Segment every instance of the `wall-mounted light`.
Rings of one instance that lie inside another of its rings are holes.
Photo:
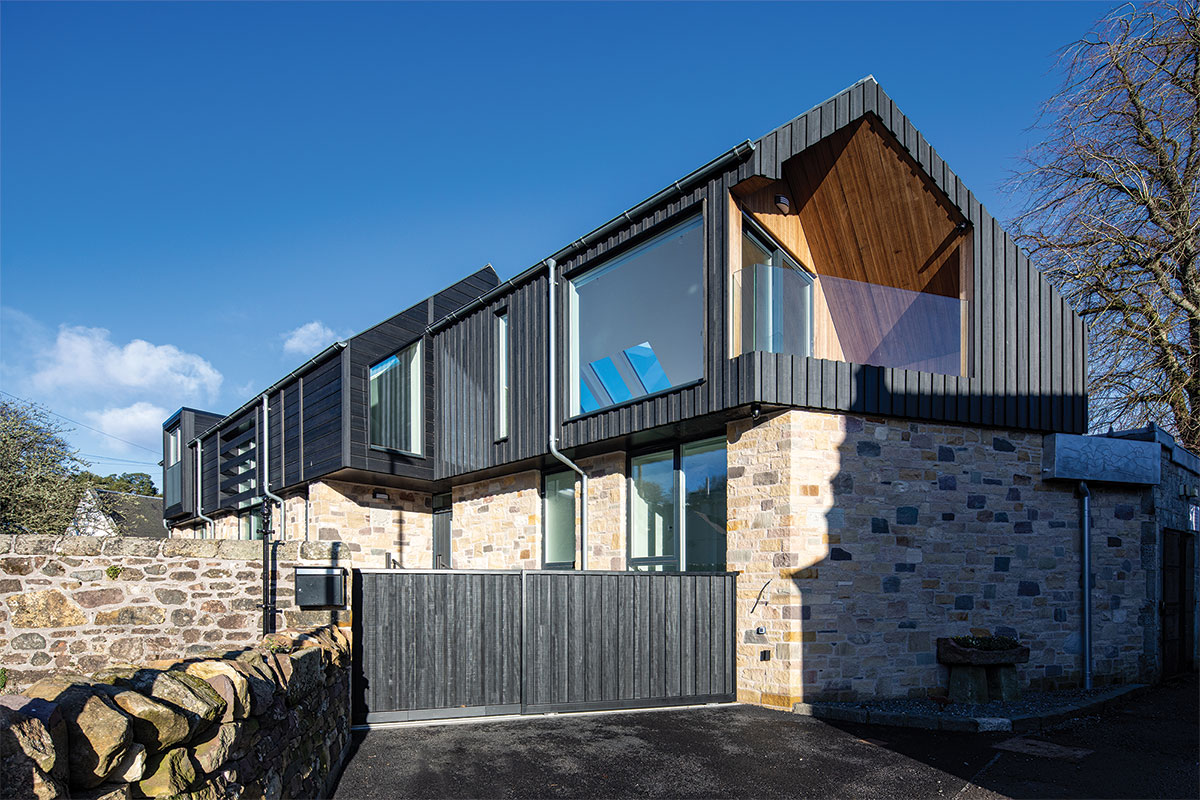
[[[785,194],[777,194],[775,197],[775,203],[780,213],[785,215],[789,213],[790,209],[790,200]]]
[[[389,496],[387,492],[381,490],[377,490],[373,492],[373,498],[379,500],[388,500]]]

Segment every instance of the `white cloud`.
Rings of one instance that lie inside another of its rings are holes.
[[[319,320],[315,320],[302,325],[284,335],[283,349],[285,353],[302,356],[311,356],[338,339],[338,334]]]
[[[172,345],[156,345],[137,338],[122,346],[112,343],[108,329],[77,326],[62,326],[53,346],[44,354],[32,379],[34,387],[42,391],[149,391],[187,398],[215,399],[219,393],[223,377],[207,360],[195,354],[185,352]]]
[[[144,401],[138,401],[127,407],[121,408],[107,408],[101,411],[90,411],[86,413],[89,423],[100,430],[117,439],[109,439],[105,446],[122,451],[131,451],[128,442],[158,451],[162,446],[162,424],[169,414],[169,410]]]

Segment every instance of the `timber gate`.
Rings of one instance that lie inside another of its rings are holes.
[[[558,711],[614,709],[731,701],[735,698],[735,573],[702,573],[558,571],[354,570],[354,724],[453,717]]]

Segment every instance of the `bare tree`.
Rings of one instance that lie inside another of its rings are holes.
[[[1037,258],[1049,280],[1062,290],[1088,323],[1090,332],[1092,425],[1126,427],[1153,422],[1174,431],[1184,445],[1200,450],[1200,274],[1197,267],[1200,160],[1200,19],[1196,1],[1122,6],[1101,20],[1090,34],[1066,48],[1060,61],[1066,77],[1060,91],[1046,103],[1038,129],[1045,137],[1027,155],[1025,170],[1016,178],[1014,188],[1030,199],[1015,224],[1020,241]]]

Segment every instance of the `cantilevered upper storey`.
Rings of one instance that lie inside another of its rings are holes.
[[[235,507],[262,494],[236,462],[251,441],[269,451],[269,487],[276,493],[323,475],[436,490],[491,474],[549,466],[550,419],[560,447],[570,455],[587,455],[723,431],[726,421],[762,410],[791,406],[1036,431],[1083,432],[1086,428],[1086,332],[1079,319],[877,84],[869,77],[754,142],[744,142],[508,281],[499,284],[489,268],[317,358],[301,370],[305,380],[286,379],[199,437],[204,459],[203,509]],[[549,387],[550,325],[555,332],[555,386]]]

